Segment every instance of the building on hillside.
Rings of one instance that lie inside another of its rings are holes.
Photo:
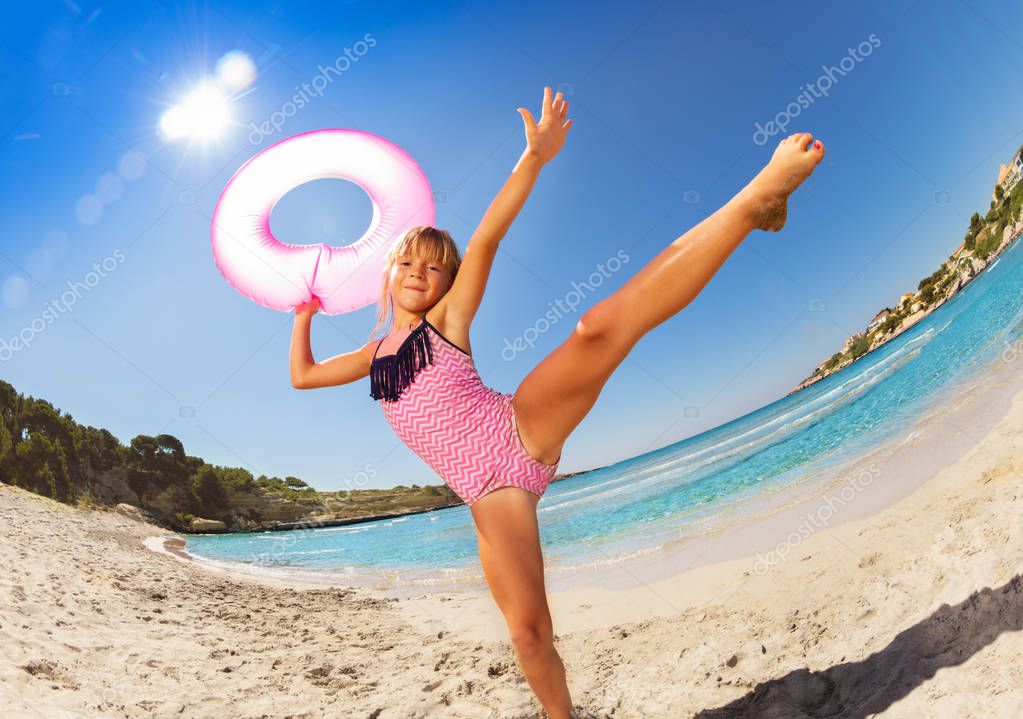
[[[891,312],[886,308],[877,314],[871,321],[868,326],[867,330],[868,332],[872,331],[882,324]]]
[[[1002,187],[1004,193],[1008,194],[1020,179],[1023,174],[1023,145],[1016,152],[1009,164],[1000,166],[997,185]],[[996,190],[993,190],[992,199],[997,200]]]

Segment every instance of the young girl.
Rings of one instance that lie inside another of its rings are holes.
[[[824,157],[823,145],[807,133],[794,134],[779,142],[769,163],[728,203],[669,245],[617,290],[584,313],[569,336],[526,376],[512,395],[486,387],[476,372],[468,332],[482,299],[497,247],[521,209],[543,166],[559,153],[573,120],[567,119],[568,102],[545,87],[540,123],[524,107],[518,110],[525,124],[526,149],[469,241],[463,260],[447,231],[421,226],[408,231],[388,254],[377,328],[391,315],[391,332],[383,339],[317,364],[312,356],[309,341],[311,318],[319,307],[317,299],[296,308],[290,363],[292,385],[301,389],[341,385],[371,376],[371,396],[381,402],[385,417],[405,444],[429,464],[470,508],[477,532],[481,565],[494,598],[505,619],[520,669],[551,719],[571,717],[572,705],[562,662],[554,646],[552,624],[547,601],[536,507],[558,467],[564,442],[594,404],[604,384],[644,334],[689,304],[752,229],[779,231],[785,222],[787,198]]]

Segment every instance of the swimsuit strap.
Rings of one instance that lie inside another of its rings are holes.
[[[426,325],[433,326],[428,320],[425,313],[419,324],[409,332],[409,337],[414,332]],[[377,360],[378,353],[380,348],[387,337],[384,337],[378,342],[375,349],[373,357],[373,361]],[[408,335],[395,351],[395,355],[399,349],[400,350],[404,343],[408,339]],[[383,360],[394,356],[394,354],[379,358]]]
[[[394,354],[377,358],[375,353],[371,368],[371,396],[378,400],[383,398],[394,402],[414,379],[419,370],[434,361],[434,353],[427,328],[432,326],[425,318],[405,338]],[[377,352],[383,341],[377,347]]]

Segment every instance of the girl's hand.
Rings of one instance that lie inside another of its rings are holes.
[[[527,143],[527,151],[545,163],[551,160],[563,147],[568,131],[572,125],[572,119],[566,120],[568,104],[563,98],[563,94],[559,91],[552,102],[551,97],[551,87],[545,86],[540,123],[536,123],[528,109],[519,107],[518,111],[524,120]]]
[[[302,304],[295,308],[295,313],[296,317],[311,316],[317,312],[320,308],[320,304],[318,298],[314,297],[310,301]]]

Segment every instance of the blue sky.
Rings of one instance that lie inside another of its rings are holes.
[[[524,147],[519,105],[538,115],[543,85],[570,87],[571,132],[564,150],[545,170],[503,244],[471,335],[475,361],[486,384],[507,393],[571,331],[576,318],[734,193],[766,162],[780,134],[758,145],[753,131],[778,116],[792,120],[786,132],[813,131],[827,144],[827,158],[791,202],[788,226],[780,233],[753,233],[690,306],[645,337],[606,385],[595,407],[565,445],[561,472],[600,466],[689,437],[780,398],[880,310],[932,272],[962,240],[971,213],[986,210],[998,167],[1023,141],[1017,71],[1023,47],[1023,9],[1005,3],[902,0],[845,4],[730,2],[336,2],[317,4],[238,2],[92,4],[67,0],[10,9],[0,37],[4,81],[0,95],[0,207],[6,220],[0,248],[4,343],[21,334],[30,346],[0,354],[0,376],[24,393],[47,399],[80,422],[107,428],[126,443],[137,434],[172,433],[197,457],[261,474],[298,476],[321,490],[439,483],[428,467],[400,443],[369,394],[369,381],[311,392],[292,389],[287,369],[292,316],[255,305],[227,284],[212,261],[208,219],[227,180],[252,154],[289,135],[322,127],[354,127],[385,137],[410,153],[445,200],[437,205],[437,225],[451,230],[461,250]],[[252,88],[232,104],[236,125],[209,146],[167,141],[156,131],[161,115],[236,48],[254,57],[261,73]],[[345,244],[356,240],[369,224],[370,200],[351,182],[320,180],[291,191],[275,209],[271,227],[284,242]],[[630,260],[511,362],[501,358],[504,341],[519,336],[602,263],[623,250]],[[272,135],[252,144],[250,132],[368,32],[377,43]],[[374,307],[313,320],[313,351],[318,360],[352,349],[369,339]],[[52,309],[71,281],[85,284],[70,309]],[[809,99],[808,84],[828,94]]]

